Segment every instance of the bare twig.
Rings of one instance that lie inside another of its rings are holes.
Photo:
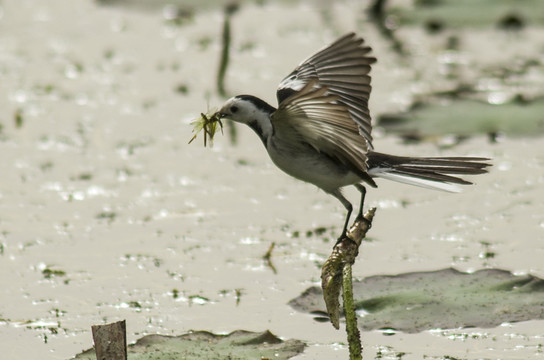
[[[231,45],[231,28],[230,21],[233,14],[237,11],[239,6],[235,1],[234,3],[227,4],[224,9],[224,20],[222,32],[222,48],[217,77],[217,92],[221,97],[226,98],[227,96],[227,92],[225,88],[225,78],[229,62]],[[233,145],[237,143],[237,133],[235,125],[232,121],[227,121],[227,127],[231,142]]]
[[[369,15],[369,19],[374,22],[374,23],[385,38],[391,42],[393,50],[397,52],[400,55],[406,55],[406,51],[402,43],[395,34],[395,29],[390,27],[392,26],[388,22],[388,14],[386,11],[386,4],[387,0],[374,0],[371,6],[368,11]]]
[[[271,260],[272,252],[275,247],[275,242],[272,242],[268,250],[264,256],[263,257],[264,261],[265,260],[267,266],[270,267],[274,274],[277,274],[277,271]]]
[[[346,263],[343,268],[342,275],[343,303],[346,322],[346,329],[348,341],[350,360],[362,360],[362,347],[359,330],[357,326],[357,316],[355,310],[353,295],[352,278],[352,264]]]
[[[224,20],[222,34],[222,48],[220,60],[219,67],[217,75],[217,90],[220,96],[225,97],[227,96],[224,84],[225,76],[229,61],[230,51],[231,36],[230,27],[230,19],[233,12],[227,7],[224,12]]]
[[[323,266],[321,275],[324,298],[331,322],[336,329],[339,329],[340,306],[339,301],[340,290],[343,289],[343,304],[346,321],[346,330],[348,335],[348,339],[350,355],[350,360],[362,359],[362,348],[359,331],[357,327],[357,319],[354,306],[353,295],[351,266],[355,261],[358,254],[359,247],[371,226],[376,209],[372,208],[362,217],[358,217],[346,236],[339,241],[334,247],[332,253]]]
[[[92,332],[96,355],[97,360],[127,360],[126,331],[126,321],[125,320],[114,323],[101,325],[92,325]]]

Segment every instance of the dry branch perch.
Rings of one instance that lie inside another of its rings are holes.
[[[344,311],[346,319],[346,330],[348,334],[348,339],[350,354],[350,359],[362,359],[362,350],[353,299],[352,279],[351,266],[355,261],[358,254],[359,247],[365,237],[367,232],[370,228],[376,209],[372,208],[362,217],[358,217],[348,232],[347,236],[341,239],[334,247],[330,256],[323,266],[321,274],[323,294],[327,309],[331,322],[336,329],[339,329],[340,306],[339,301],[340,292],[343,288]]]

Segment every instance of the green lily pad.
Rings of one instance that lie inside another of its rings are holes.
[[[418,0],[415,6],[407,8],[394,8],[393,13],[398,16],[400,23],[409,25],[418,24],[425,24],[431,21],[442,21],[447,26],[454,28],[466,26],[473,27],[488,27],[491,25],[500,24],[508,18],[514,16],[523,21],[540,23],[544,22],[544,6],[541,0],[480,0],[476,1],[472,0]]]
[[[268,359],[288,359],[303,352],[305,345],[301,340],[291,340],[283,341],[268,331],[258,333],[239,330],[226,335],[219,335],[204,331],[197,331],[177,336],[153,335],[147,335],[128,347],[128,360],[170,360],[233,359],[241,360]],[[75,357],[76,360],[96,360],[94,349],[89,349]]]
[[[402,274],[394,276],[372,276],[353,283],[357,312],[360,316],[359,327],[365,330],[382,329],[392,329],[412,333],[438,328],[443,329],[473,327],[495,327],[506,322],[516,322],[537,319],[544,319],[544,280],[529,275],[523,276],[516,276],[509,272],[495,269],[482,270],[472,273],[463,273],[451,268],[430,272],[418,272]],[[288,303],[298,311],[324,314],[325,306],[321,289],[314,286]]]
[[[529,103],[512,102],[499,105],[494,105],[478,101],[465,99],[449,102],[444,104],[430,103],[419,105],[407,113],[382,115],[377,121],[387,132],[411,136],[415,135],[423,137],[448,134],[466,136],[476,134],[503,133],[510,136],[521,136],[540,135],[544,134],[544,100],[540,100]]]

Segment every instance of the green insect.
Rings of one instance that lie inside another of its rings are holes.
[[[194,126],[193,128],[194,136],[190,139],[189,144],[195,139],[200,131],[204,130],[204,146],[208,145],[207,144],[207,139],[208,135],[212,146],[213,144],[213,138],[218,129],[217,125],[218,123],[223,134],[223,125],[221,121],[221,116],[219,112],[216,112],[210,115],[202,113],[200,118],[190,123]]]

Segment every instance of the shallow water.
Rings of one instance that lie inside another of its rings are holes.
[[[297,359],[346,359],[345,333],[292,310],[286,303],[319,280],[320,264],[328,255],[343,222],[344,210],[338,202],[312,186],[289,178],[272,165],[259,140],[248,129],[240,128],[238,146],[231,146],[227,136],[218,136],[212,149],[188,142],[192,135],[189,122],[208,107],[218,106],[222,100],[214,94],[222,18],[221,10],[196,11],[189,22],[179,27],[166,19],[163,11],[101,6],[88,0],[35,2],[30,0],[0,2],[0,151],[4,160],[0,164],[0,343],[3,358],[67,359],[92,345],[90,326],[126,318],[129,342],[149,333],[180,334],[192,329],[224,333],[239,329],[261,331],[268,329],[280,337],[304,339],[311,346]],[[485,156],[493,158],[493,169],[461,194],[445,194],[383,181],[368,193],[368,206],[378,206],[369,244],[365,244],[353,271],[359,277],[454,267],[464,272],[490,267],[543,277],[544,203],[544,143],[540,137],[501,137],[493,144],[486,135],[478,135],[450,148],[447,137],[437,136],[434,141],[407,145],[378,127],[374,144],[379,151],[422,156]],[[406,110],[417,97],[459,85],[443,73],[444,37],[434,38],[415,28],[398,33],[414,53],[403,59],[350,2],[336,2],[319,9],[303,2],[289,5],[244,5],[232,20],[233,52],[226,82],[228,91],[254,94],[272,102],[278,81],[306,56],[344,32],[355,29],[372,45],[379,60],[373,71],[372,111],[376,114]],[[456,357],[467,358],[541,358],[542,321],[529,321],[488,329],[442,330],[386,336],[376,330],[362,333],[366,355],[393,359],[402,351],[404,359]],[[543,28],[535,26],[520,34],[524,42],[494,30],[466,30],[457,68],[474,84],[483,68],[507,66],[511,58],[542,58]],[[261,259],[273,241],[277,244],[272,257],[277,275]],[[544,95],[536,80],[534,86],[520,87],[521,92]],[[325,228],[325,233],[315,236],[315,228]],[[356,202],[356,191],[346,192]],[[538,72],[527,79],[539,78]]]

